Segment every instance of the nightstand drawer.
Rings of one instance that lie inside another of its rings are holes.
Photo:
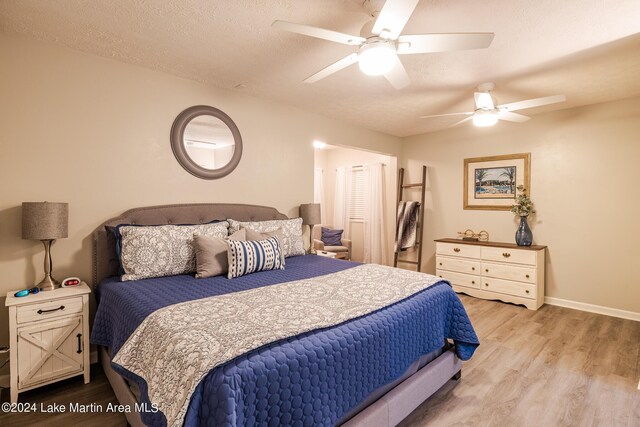
[[[482,259],[485,260],[519,264],[536,265],[536,252],[534,251],[505,248],[493,247],[482,247]]]
[[[482,262],[482,276],[524,282],[534,284],[536,283],[536,269],[531,267],[491,263]]]
[[[17,307],[17,323],[19,324],[34,321],[50,319],[77,313],[82,313],[83,307],[83,300],[82,296],[79,296],[32,304]]]
[[[464,244],[458,244],[444,243],[438,242],[436,245],[436,253],[440,255],[447,255],[460,257],[473,258],[480,258],[480,247]]]
[[[537,296],[536,291],[536,286],[523,283],[512,282],[499,279],[483,278],[481,289],[494,292],[532,299],[536,299]]]
[[[436,274],[440,277],[448,281],[453,285],[460,286],[475,288],[480,288],[481,278],[477,276],[446,271],[440,270],[436,270]]]
[[[478,261],[467,259],[445,257],[443,256],[437,256],[436,267],[438,269],[469,274],[479,274],[481,267],[481,263]]]

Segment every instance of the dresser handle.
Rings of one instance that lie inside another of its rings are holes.
[[[475,281],[471,280],[473,281],[470,283],[475,284]]]
[[[504,256],[502,257],[508,258],[512,255],[511,254],[507,252],[506,252],[502,254]]]
[[[472,271],[475,271],[475,267],[472,267]]]
[[[77,352],[78,354],[82,353],[82,343],[81,339],[82,335],[83,334],[79,333],[77,335],[77,343],[78,347]]]
[[[444,276],[440,275],[438,276],[441,278]]]
[[[525,290],[525,291],[528,295],[530,292],[529,290]]]
[[[454,250],[453,248],[454,252],[458,253],[459,251],[460,253],[460,249],[458,248],[454,248]]]
[[[485,286],[487,287],[490,285],[487,283],[485,283]]]
[[[486,270],[484,271],[488,273],[490,271],[488,269],[484,269]]]
[[[44,310],[41,309],[36,312],[39,314],[41,314],[53,312],[66,309],[64,305],[61,305],[60,307],[52,309]]]
[[[440,262],[439,265],[442,266],[442,262]]]
[[[526,274],[526,278],[529,278],[530,277],[529,274]]]

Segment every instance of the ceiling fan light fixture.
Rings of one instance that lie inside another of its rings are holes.
[[[488,127],[492,126],[496,124],[498,120],[498,115],[493,111],[479,110],[475,112],[472,120],[474,125],[478,127]]]
[[[361,47],[358,54],[358,64],[361,71],[366,74],[372,76],[382,75],[390,71],[395,62],[396,52],[394,47],[391,43],[385,42],[367,43]]]

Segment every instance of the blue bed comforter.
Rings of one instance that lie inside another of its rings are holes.
[[[447,337],[455,342],[457,356],[464,360],[470,358],[478,344],[478,340],[460,300],[446,282],[441,282],[409,298],[373,313],[333,327],[318,330],[273,343],[248,353],[212,370],[200,383],[193,394],[185,420],[185,425],[333,425],[377,388],[400,377],[411,363],[421,356],[441,347]],[[126,282],[108,278],[99,285],[97,293],[99,304],[91,336],[92,343],[110,348],[112,358],[144,319],[155,310],[177,303],[327,274],[353,267],[359,264],[315,256],[301,256],[287,259],[286,270],[266,271],[230,280],[220,276],[209,279],[196,279],[186,275]],[[113,363],[114,370],[140,385],[142,401],[149,404],[144,380]],[[161,412],[148,411],[140,414],[147,425],[166,425],[166,420]]]

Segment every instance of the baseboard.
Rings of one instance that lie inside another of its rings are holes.
[[[618,309],[602,306],[586,303],[552,297],[545,297],[544,301],[546,304],[563,307],[589,312],[636,321],[640,321],[640,313]]]

